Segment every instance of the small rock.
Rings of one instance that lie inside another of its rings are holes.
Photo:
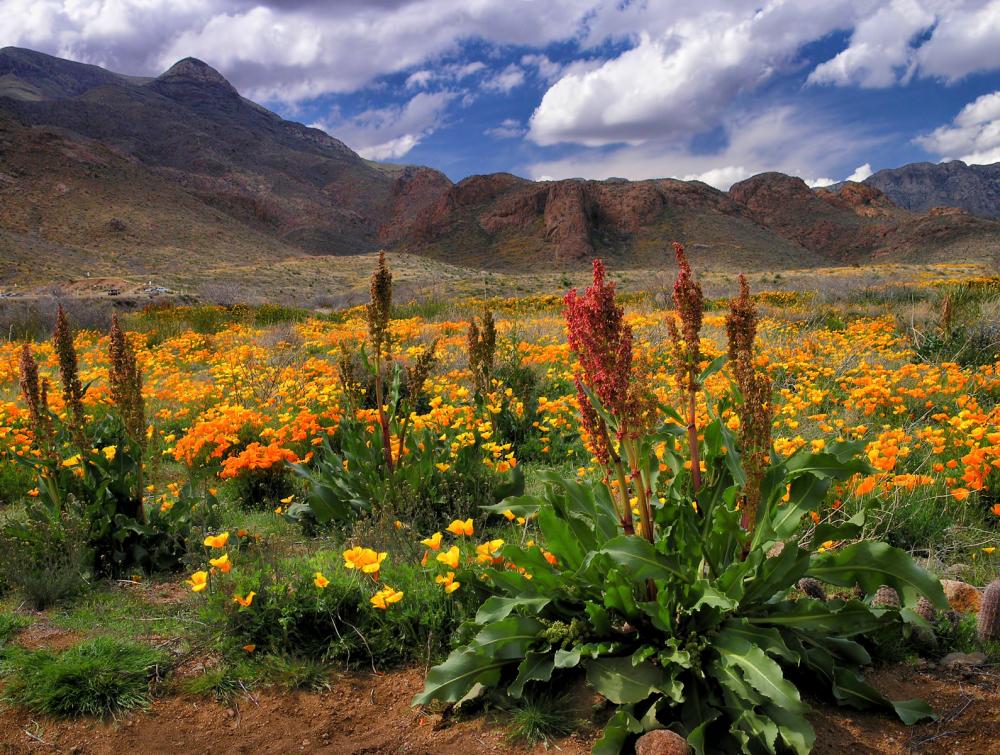
[[[965,653],[957,652],[953,652],[943,657],[940,662],[941,667],[952,668],[967,666],[977,666],[986,663],[987,659],[986,655],[982,652]]]
[[[683,737],[673,731],[665,729],[659,729],[648,732],[637,739],[635,746],[636,755],[687,755],[691,752],[691,748]]]
[[[978,613],[981,602],[981,595],[978,589],[971,585],[957,580],[943,579],[941,583],[945,595],[953,609],[961,613]]]

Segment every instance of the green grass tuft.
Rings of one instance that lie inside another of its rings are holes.
[[[6,694],[10,701],[37,713],[66,717],[83,716],[116,716],[129,710],[148,707],[151,701],[150,683],[164,657],[158,651],[143,645],[99,636],[56,654],[48,650],[8,652],[5,667],[7,679]]]

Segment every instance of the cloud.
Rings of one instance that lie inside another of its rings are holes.
[[[482,83],[482,87],[489,91],[499,92],[505,94],[522,85],[525,81],[525,74],[523,69],[512,63],[495,75],[489,78]]]
[[[873,170],[870,163],[864,163],[864,164],[856,168],[854,172],[844,180],[854,182],[862,182],[873,174]]]
[[[919,137],[915,141],[929,151],[946,160],[958,159],[971,164],[989,164],[1000,162],[1000,90],[980,97],[962,108],[951,124],[937,128],[929,134]]]
[[[539,78],[548,83],[552,83],[560,77],[563,72],[563,66],[549,59],[548,55],[540,54],[524,54],[521,59],[521,65],[527,67],[535,69]]]
[[[23,46],[132,74],[156,75],[186,55],[201,58],[221,71],[242,92],[253,99],[292,103],[326,94],[358,91],[383,75],[409,72],[443,56],[459,52],[466,40],[483,40],[492,45],[539,47],[573,38],[595,5],[608,0],[547,0],[543,2],[514,2],[507,0],[340,0],[334,3],[323,0],[118,0],[111,2],[81,2],[77,0],[0,0],[0,45]]]
[[[829,0],[821,4],[800,2],[767,2],[756,12],[752,6],[706,0],[698,4],[686,4],[673,16],[660,9],[660,17],[640,18],[646,25],[630,50],[587,70],[566,73],[546,93],[530,120],[530,138],[542,146],[566,142],[595,146],[620,143],[639,144],[649,139],[672,138],[682,140],[714,127],[739,94],[751,91],[794,62],[799,47],[842,25],[852,5],[845,0]]]
[[[588,149],[558,160],[538,162],[527,167],[527,173],[534,177],[548,176],[556,178],[582,177],[600,179],[616,176],[637,180],[664,177],[703,181],[725,191],[732,183],[762,172],[775,170],[802,177],[808,183],[833,180],[819,178],[877,143],[877,139],[864,131],[838,122],[836,118],[813,112],[805,113],[785,104],[763,112],[744,113],[727,118],[724,126],[728,140],[726,147],[711,154],[697,154],[668,141],[648,140],[636,145]]]
[[[997,69],[1000,65],[1000,0],[893,0],[870,15],[861,17],[854,28],[848,47],[810,73],[809,82],[814,84],[857,85],[864,87],[886,87],[905,82],[914,76],[940,78],[954,82],[972,73]]]
[[[503,120],[497,127],[491,128],[484,131],[485,135],[500,139],[515,138],[521,137],[526,133],[526,129],[522,126],[521,122],[513,118],[509,118]]]
[[[405,155],[442,125],[442,117],[450,101],[457,96],[454,92],[444,91],[432,93],[420,92],[403,105],[368,110],[346,120],[342,119],[336,113],[334,118],[313,124],[348,144],[363,157],[373,160],[386,160],[399,158]]]

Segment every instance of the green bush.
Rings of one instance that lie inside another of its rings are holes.
[[[75,596],[86,589],[93,564],[92,552],[87,544],[89,527],[74,499],[70,498],[62,511],[41,508],[32,511],[33,517],[27,520],[9,522],[0,533],[0,570],[8,586],[16,591],[38,611],[61,600]]]
[[[12,461],[7,459],[2,451],[0,451],[0,506],[6,506],[22,500],[34,486],[34,477],[29,469]]]
[[[147,646],[100,636],[58,653],[43,649],[35,651],[8,651],[4,670],[7,678],[6,693],[11,701],[35,713],[68,717],[87,715],[104,717],[117,715],[132,709],[148,707],[151,701],[150,685],[164,659],[161,653]]]
[[[326,551],[311,557],[285,560],[237,577],[236,590],[241,596],[253,590],[256,594],[250,607],[237,607],[228,596],[219,595],[219,606],[225,618],[225,635],[236,649],[248,644],[256,645],[255,652],[287,659],[305,658],[338,663],[347,667],[383,669],[413,662],[425,663],[447,652],[452,635],[471,612],[467,596],[459,592],[448,595],[417,567],[387,562],[379,579],[404,593],[404,599],[385,610],[375,608],[370,601],[379,586],[367,576],[344,570],[340,556]],[[318,570],[330,581],[323,589],[314,585],[314,575]]]
[[[29,620],[24,616],[8,612],[0,613],[0,652],[4,647],[12,638],[19,631],[29,625]]]

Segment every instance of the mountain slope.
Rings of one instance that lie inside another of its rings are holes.
[[[775,173],[758,175],[723,192],[702,183],[666,179],[632,182],[621,179],[534,182],[508,174],[473,176],[455,184],[432,168],[371,163],[323,131],[286,120],[241,96],[221,74],[203,62],[187,57],[156,78],[132,77],[22,49],[3,48],[0,59],[0,256],[36,271],[49,268],[51,275],[76,275],[98,269],[147,275],[176,264],[215,268],[241,264],[258,268],[306,254],[352,254],[386,247],[468,267],[531,271],[580,267],[597,254],[619,267],[658,267],[668,260],[665,250],[672,239],[686,242],[699,265],[717,269],[769,270],[871,261],[997,260],[1000,223],[957,212],[912,212],[870,184],[846,183],[830,189],[812,191],[799,179]]]
[[[912,163],[899,168],[879,170],[863,182],[882,191],[901,207],[919,212],[942,206],[959,208],[978,216],[1000,218],[1000,163],[989,165],[968,165],[959,160],[939,164],[927,163]]]

